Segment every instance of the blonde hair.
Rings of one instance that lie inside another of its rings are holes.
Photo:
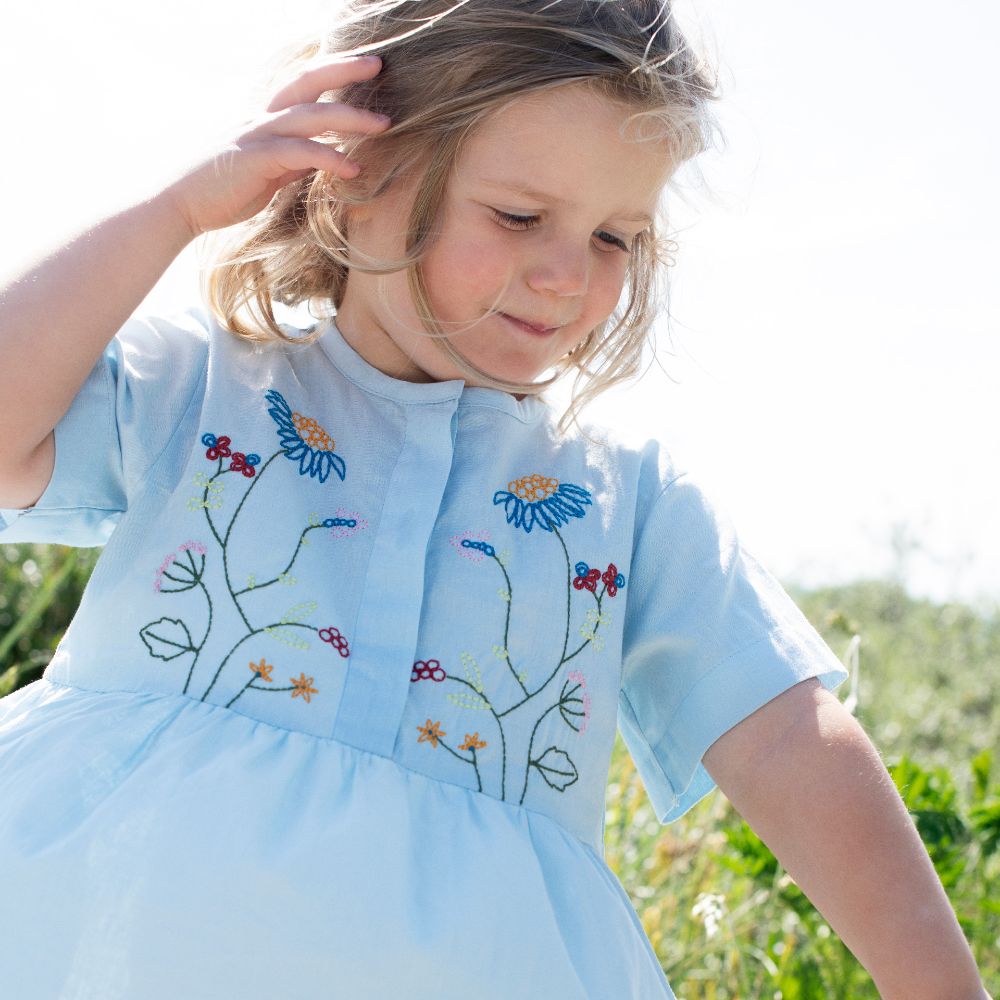
[[[562,431],[597,394],[639,372],[644,347],[659,309],[674,245],[659,234],[663,215],[636,238],[626,274],[627,301],[557,364],[553,378],[529,385],[498,380],[469,362],[441,330],[430,308],[421,262],[434,239],[435,224],[461,144],[489,116],[523,95],[578,82],[630,109],[642,139],[668,139],[674,169],[707,147],[714,124],[706,108],[715,95],[715,80],[682,35],[666,0],[346,0],[330,30],[287,51],[275,82],[298,75],[311,60],[330,54],[380,54],[384,68],[372,79],[333,92],[334,99],[390,116],[391,128],[377,135],[345,139],[337,146],[363,168],[358,178],[344,179],[318,170],[282,188],[263,211],[237,229],[228,250],[217,252],[203,274],[203,292],[210,310],[235,334],[256,341],[291,340],[275,320],[273,302],[295,307],[306,302],[312,316],[332,315],[341,304],[350,268],[383,275],[406,268],[411,295],[424,328],[461,372],[485,385],[516,394],[536,394],[574,370],[571,404],[559,423]],[[378,198],[398,177],[421,177],[408,222],[404,259],[365,262],[351,246],[347,223],[349,208]],[[320,330],[295,342],[318,338]],[[249,324],[237,314],[249,310]]]

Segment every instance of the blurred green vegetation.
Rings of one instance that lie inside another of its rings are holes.
[[[1000,612],[914,599],[897,583],[865,581],[845,586],[790,593],[834,650],[848,661],[853,639],[858,655],[856,714],[881,751],[951,899],[988,987],[996,994],[1000,980],[1000,763],[992,754],[1000,744]],[[661,827],[654,815],[620,735],[614,749],[607,793],[606,858],[625,886],[678,997],[684,1000],[865,1000],[879,997],[868,976],[770,853],[718,791],[675,823]],[[38,678],[77,607],[99,551],[36,545],[0,545],[0,697]],[[837,693],[846,699],[848,683]]]

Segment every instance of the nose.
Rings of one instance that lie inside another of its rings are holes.
[[[539,254],[536,260],[532,262],[527,275],[527,283],[533,290],[561,296],[579,296],[585,294],[589,286],[589,272],[590,264],[589,249],[564,242],[549,241],[539,249]]]

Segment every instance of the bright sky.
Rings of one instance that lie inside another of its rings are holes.
[[[591,411],[592,418],[665,439],[705,477],[739,526],[746,545],[784,581],[817,584],[902,571],[912,591],[935,597],[1000,602],[1000,406],[995,385],[1000,369],[1000,195],[1000,149],[995,122],[994,40],[1000,32],[1000,7],[955,0],[945,9],[929,0],[820,4],[789,0],[693,0],[721,66],[725,98],[719,110],[728,145],[702,161],[709,189],[676,209],[681,254],[673,276],[673,344],[661,327],[658,352],[670,379],[655,366],[637,388],[605,396]],[[8,272],[69,231],[165,178],[254,109],[254,88],[267,55],[326,6],[316,0],[270,3],[178,0],[162,5],[109,0],[51,2],[10,6],[0,41],[0,86],[6,97],[1,178],[6,197],[0,271]],[[143,307],[182,307],[197,294],[193,253],[181,256]]]

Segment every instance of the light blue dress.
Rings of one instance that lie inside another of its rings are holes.
[[[0,514],[0,543],[30,540],[105,547],[76,614],[42,678],[0,701],[0,971],[4,996],[27,1000],[310,1000],[345,997],[401,1000],[660,1000],[674,996],[627,895],[603,859],[605,789],[618,725],[661,822],[671,822],[713,787],[700,758],[721,733],[790,686],[813,675],[832,688],[846,677],[840,662],[689,476],[655,442],[633,449],[596,430],[559,439],[549,404],[450,381],[415,385],[370,367],[328,322],[317,344],[250,346],[195,309],[171,317],[132,318],[111,342],[57,428],[54,478],[34,508]]]

